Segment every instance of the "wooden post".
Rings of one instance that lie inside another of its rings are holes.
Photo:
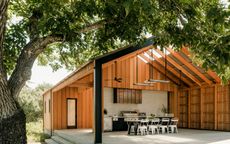
[[[192,127],[191,126],[191,113],[190,115],[191,109],[191,89],[189,89],[188,92],[188,128]]]
[[[214,95],[214,129],[217,130],[218,120],[218,112],[217,114],[218,107],[217,103],[218,97],[217,98],[218,94],[218,90],[217,92],[218,88],[218,87],[219,86],[215,85],[215,89],[213,90],[215,90]]]
[[[177,108],[179,107],[177,107],[178,101],[178,89],[175,85],[174,88],[174,111],[175,117],[178,117],[179,119],[178,110]]]
[[[200,128],[203,129],[204,128],[203,119],[203,99],[204,87],[201,87],[201,91],[200,95],[201,93],[200,98]]]
[[[176,96],[177,102],[177,115],[179,119],[179,123],[180,123],[180,117],[181,119],[180,114],[180,94],[181,90],[178,89],[177,94],[177,98]],[[180,126],[181,125],[179,125],[179,126]],[[182,125],[182,127],[183,127],[183,126]]]
[[[117,51],[113,53],[95,59],[94,72],[94,96],[95,102],[94,100],[95,107],[94,105],[95,111],[95,132],[94,143],[97,144],[101,144],[102,142],[102,115],[103,117],[102,110],[103,106],[102,102],[103,98],[102,93],[103,92],[102,85],[102,64],[104,64],[110,61],[114,60],[123,56],[129,54],[133,52],[142,49],[140,48],[151,46],[153,43],[152,39],[149,39],[146,43],[141,46],[138,45],[138,46],[133,47],[133,46],[123,49]]]
[[[94,81],[95,85],[94,94],[94,101],[95,107],[94,105],[95,111],[95,134],[94,143],[97,144],[101,144],[102,142],[102,64],[99,62],[95,62],[95,70]]]
[[[50,92],[51,104],[51,111],[50,115],[51,119],[50,117],[51,121],[51,137],[53,134],[53,108],[54,110],[53,106],[54,102],[53,104],[53,93],[51,88]]]

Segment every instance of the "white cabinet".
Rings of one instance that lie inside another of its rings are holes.
[[[112,131],[112,117],[105,116],[104,119],[104,131]]]

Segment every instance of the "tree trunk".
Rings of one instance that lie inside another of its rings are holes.
[[[0,143],[3,144],[26,144],[26,129],[25,125],[26,121],[25,115],[22,109],[17,109],[14,114],[9,117],[5,118],[0,121],[0,132],[1,130],[0,137]]]
[[[1,0],[0,3],[0,144],[25,144],[26,142],[25,114],[24,113],[15,99],[11,92],[7,81],[7,77],[6,72],[3,65],[3,44],[6,25],[7,15],[7,9],[9,2],[9,0]]]
[[[47,45],[51,44],[51,43],[63,41],[63,36],[52,35],[41,38],[35,38],[28,43],[23,49],[19,57],[15,68],[10,78],[7,78],[6,70],[3,64],[3,56],[4,58],[3,49],[3,44],[5,31],[6,27],[7,13],[7,8],[10,0],[0,0],[0,144],[23,144],[27,143],[26,138],[26,128],[25,126],[26,122],[26,118],[24,112],[19,105],[17,101],[17,97],[28,79],[30,79],[31,74],[31,70],[34,62],[38,55],[43,52]]]
[[[10,90],[7,86],[6,81],[5,83],[3,79],[0,79],[0,144],[25,144],[26,142],[26,129],[25,125],[26,121],[25,115],[23,111],[20,107],[19,105],[12,95],[11,96]]]

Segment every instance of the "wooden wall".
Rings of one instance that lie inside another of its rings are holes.
[[[67,128],[67,115],[66,104],[67,98],[77,98],[77,128],[93,128],[93,107],[94,109],[93,102],[93,72],[87,75],[78,79],[78,80],[74,81],[67,87],[65,87],[60,90],[53,92],[52,104],[53,112],[52,120],[53,124],[52,125],[54,130],[57,129],[63,129]],[[134,55],[131,57],[127,57],[115,60],[117,61],[116,68],[115,67],[115,63],[116,62],[112,61],[104,65],[103,66],[103,86],[105,87],[124,88],[135,89],[154,90],[169,91],[173,92],[177,86],[173,82],[167,83],[157,83],[152,86],[138,86],[133,84],[137,82],[142,83],[150,77],[149,69],[149,65]],[[153,79],[161,79],[161,80],[165,79],[164,74],[163,74],[155,69],[153,69]],[[138,81],[136,81],[136,74],[137,76],[136,67],[136,62],[138,62]],[[114,81],[115,76],[122,78],[121,82]]]
[[[175,96],[169,96],[169,106],[170,112],[177,113],[178,113],[177,117],[179,118],[179,127],[190,128],[200,129],[217,130],[221,130],[230,131],[230,90],[229,92],[230,87],[229,85],[221,86],[223,85],[216,84],[216,85],[197,87],[182,89],[178,88],[178,93],[177,100],[175,100]],[[177,108],[175,108],[175,105],[177,105]]]
[[[230,86],[218,86],[217,89],[217,129],[220,130],[228,130],[229,132],[230,128],[230,93],[229,89],[230,91]]]
[[[179,94],[179,101],[178,99],[179,103],[179,121],[180,119],[179,123],[179,127],[184,127],[182,128],[188,127],[188,90],[183,90],[185,91],[181,91]]]
[[[201,113],[202,111],[201,120],[202,120],[201,123],[201,128],[204,129],[212,129],[210,130],[214,129],[214,116],[215,118],[214,107],[215,107],[214,104],[215,90],[214,86],[210,87],[201,88],[202,103],[201,107],[202,109]]]
[[[137,57],[137,55],[132,54],[107,63],[103,65],[103,87],[123,88],[134,89],[168,91],[169,95],[168,99],[169,103],[169,111],[179,118],[179,127],[200,129],[219,130],[223,130],[230,131],[230,89],[229,85],[223,86],[219,84],[197,86],[187,87],[179,87],[172,82],[168,83],[157,83],[147,86],[143,86],[135,85],[135,83],[142,83],[150,78],[149,64]],[[81,77],[79,76],[74,80],[73,78],[68,82],[69,86],[57,91],[53,93],[52,101],[53,105],[52,110],[53,110],[52,123],[53,129],[65,129],[67,123],[66,118],[66,98],[77,98],[78,102],[77,109],[77,124],[78,128],[92,128],[93,124],[93,78],[93,70],[91,66],[91,69],[83,71]],[[153,70],[152,78],[163,80],[165,79],[164,71],[158,71],[156,66]],[[114,80],[115,76],[117,79],[121,78],[121,83]],[[136,75],[138,75],[138,79],[136,79]],[[138,70],[136,69],[138,64]]]
[[[77,127],[80,128],[92,128],[93,116],[92,107],[93,109],[93,88],[80,88],[70,87],[66,87],[54,93],[53,94],[53,129],[66,129],[67,127],[67,112],[66,107],[67,109],[66,101],[67,103],[67,98],[77,98]]]
[[[190,110],[189,108],[190,112],[189,110],[190,116],[190,128],[200,128],[200,114],[201,116],[200,109],[200,103],[201,93],[199,88],[194,88],[196,89],[191,89],[190,92]]]
[[[156,83],[151,86],[139,86],[134,84],[137,83],[144,83],[144,81],[149,79],[150,75],[149,70],[149,64],[146,63],[139,58],[138,59],[136,56],[117,60],[116,61],[112,61],[108,63],[103,66],[103,82],[105,87],[127,88],[133,89],[154,90],[171,91],[175,88],[173,83]],[[153,68],[153,73],[152,78],[155,79],[165,80],[165,75],[158,71],[157,69]],[[121,82],[118,82],[114,80],[115,77],[122,78]],[[136,61],[138,64],[138,71],[136,71]],[[138,79],[135,78],[138,73]]]

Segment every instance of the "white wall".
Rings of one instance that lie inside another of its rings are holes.
[[[146,112],[147,115],[153,114],[157,114],[158,115],[163,113],[161,113],[162,103],[167,109],[167,103],[168,105],[167,98],[167,92],[165,91],[157,91],[143,90],[142,93],[142,104],[129,104],[113,103],[113,89],[111,88],[104,88],[104,108],[107,109],[108,113],[108,115],[118,115],[120,111],[132,111],[137,110],[140,112]]]

